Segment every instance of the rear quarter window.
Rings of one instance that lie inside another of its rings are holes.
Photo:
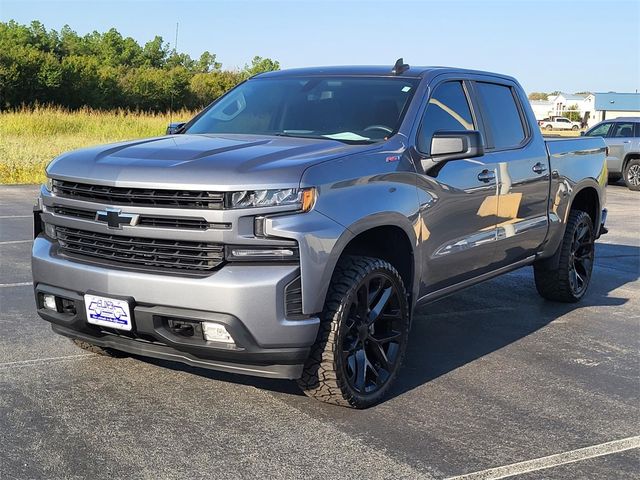
[[[519,109],[516,102],[513,90],[510,86],[481,82],[477,82],[476,87],[481,101],[483,117],[490,130],[493,144],[492,147],[496,149],[505,149],[519,146],[526,139],[526,132],[522,120]]]

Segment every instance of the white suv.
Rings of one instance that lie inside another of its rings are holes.
[[[628,188],[636,191],[640,190],[640,117],[621,117],[615,119],[602,121],[586,132],[584,136],[598,136],[603,137],[608,148],[607,165],[610,181],[617,181],[622,177]]]

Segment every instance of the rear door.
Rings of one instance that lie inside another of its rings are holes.
[[[474,88],[478,98],[487,138],[486,162],[497,165],[499,185],[498,192],[496,262],[498,267],[513,264],[530,256],[536,252],[546,237],[548,225],[549,169],[547,151],[542,140],[534,141],[532,120],[528,119],[524,107],[525,100],[516,85],[506,80],[498,81],[475,81]]]
[[[634,122],[626,121],[614,122],[606,142],[609,148],[609,153],[607,159],[607,166],[610,173],[617,174],[621,174],[624,159],[631,151],[634,134]]]

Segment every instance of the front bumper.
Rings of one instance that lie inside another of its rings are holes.
[[[34,241],[32,256],[32,269],[39,315],[53,324],[53,329],[58,333],[102,346],[151,357],[178,361],[192,365],[239,373],[280,378],[298,378],[310,347],[315,342],[319,321],[317,317],[292,320],[285,318],[283,293],[285,287],[299,275],[299,268],[294,265],[227,265],[206,278],[193,278],[109,269],[60,257],[55,244],[40,234]],[[131,298],[134,327],[132,336],[105,330],[86,324],[83,295],[89,291],[108,296]],[[186,339],[171,332],[165,322],[169,318],[197,321],[211,320],[225,325],[236,341],[236,348],[199,339]],[[43,309],[41,297],[42,293],[50,293],[73,301],[76,312],[72,315],[57,313]]]

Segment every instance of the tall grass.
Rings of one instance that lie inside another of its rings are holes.
[[[105,143],[162,135],[171,118],[168,113],[161,114],[120,110],[114,111],[99,111],[88,109],[73,111],[52,107],[41,107],[33,109],[25,109],[0,113],[0,184],[23,183],[39,183],[44,181],[44,169],[51,160],[63,152],[83,147]],[[195,112],[181,111],[172,113],[173,120],[187,120],[193,116]]]

